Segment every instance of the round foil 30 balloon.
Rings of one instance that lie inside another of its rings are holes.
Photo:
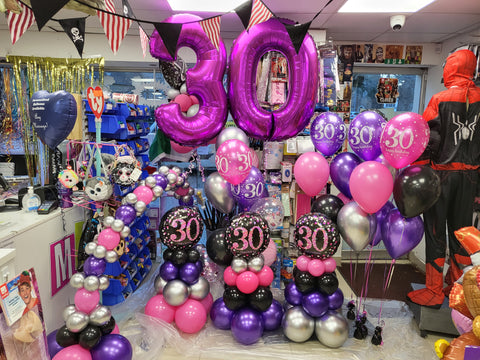
[[[231,253],[235,256],[246,258],[248,259],[259,255],[266,249],[270,241],[270,233],[268,223],[258,214],[249,212],[245,212],[234,217],[231,222],[226,231],[226,243],[229,248]]]

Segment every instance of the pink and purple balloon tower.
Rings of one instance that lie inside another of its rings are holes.
[[[195,333],[201,330],[207,319],[207,314],[213,302],[208,281],[201,275],[203,268],[203,263],[199,251],[194,247],[201,238],[204,226],[202,218],[196,207],[179,206],[170,210],[163,216],[160,226],[160,237],[162,242],[167,248],[163,254],[164,261],[155,280],[155,289],[157,294],[147,302],[144,313],[170,323],[174,321],[178,329],[186,333]]]
[[[319,213],[310,213],[298,218],[295,229],[295,241],[298,248],[303,254],[298,258],[294,271],[294,281],[287,285],[285,289],[286,311],[283,318],[282,325],[285,336],[295,342],[303,342],[309,340],[314,333],[323,345],[334,348],[341,347],[348,337],[348,323],[338,310],[342,307],[344,299],[343,293],[338,287],[339,283],[335,274],[336,262],[332,257],[339,247],[340,237],[335,223],[330,219]]]
[[[270,241],[270,234],[268,224],[258,213],[245,212],[234,217],[227,229],[225,239],[227,247],[234,256],[231,265],[226,268],[224,272],[225,289],[223,296],[215,301],[210,312],[211,319],[215,327],[225,330],[231,329],[234,338],[240,343],[247,345],[257,342],[262,335],[264,331],[271,331],[280,328],[283,315],[283,306],[275,300],[269,287],[274,279],[273,269],[264,265],[264,259],[262,253],[267,247]]]

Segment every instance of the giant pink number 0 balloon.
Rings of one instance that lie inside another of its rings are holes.
[[[271,19],[256,25],[241,34],[235,41],[231,50],[230,61],[230,72],[229,97],[231,112],[237,126],[243,130],[251,137],[266,140],[279,140],[293,137],[307,125],[314,111],[318,86],[318,60],[316,48],[313,38],[307,34],[297,55],[285,27],[276,19]],[[268,112],[260,108],[255,91],[257,65],[261,57],[268,51],[279,51],[286,57],[288,64],[289,86],[289,92],[287,100],[279,110],[272,112]]]
[[[225,124],[227,112],[227,100],[222,81],[226,66],[226,51],[223,43],[220,39],[219,50],[213,45],[197,21],[202,19],[194,15],[180,14],[171,16],[164,22],[177,23],[183,23],[182,29],[177,44],[177,49],[185,46],[190,48],[196,53],[197,59],[196,65],[186,73],[186,81],[189,94],[197,96],[200,100],[200,107],[198,113],[192,117],[187,117],[182,114],[178,104],[172,103],[158,107],[155,112],[156,121],[160,129],[170,138],[182,145],[196,146],[208,143],[212,139],[221,131]],[[153,57],[166,61],[173,61],[156,29],[150,38],[150,51]]]

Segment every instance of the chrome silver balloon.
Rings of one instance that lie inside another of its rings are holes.
[[[103,225],[106,227],[111,227],[113,222],[114,222],[115,218],[112,216],[108,216],[104,218]]]
[[[223,143],[228,140],[235,139],[239,140],[246,144],[248,147],[249,143],[249,140],[247,136],[241,129],[234,127],[228,127],[230,128],[226,128],[219,133],[216,140],[216,149],[218,149],[222,143]]]
[[[173,189],[172,185],[168,184],[167,184],[165,188],[165,192],[166,190],[167,192]]]
[[[340,314],[335,311],[330,311],[321,317],[315,319],[315,332],[318,339],[322,344],[328,347],[333,348],[338,348],[342,346],[348,338],[349,329],[347,320]]]
[[[64,321],[67,321],[68,317],[77,311],[75,305],[69,305],[63,310],[62,315],[62,317]]]
[[[167,283],[163,290],[163,295],[167,303],[173,306],[179,306],[186,302],[190,294],[190,288],[183,281],[179,280],[172,280]]]
[[[74,288],[78,289],[83,287],[84,280],[85,278],[83,274],[81,273],[74,273],[70,279],[70,285]]]
[[[196,115],[198,113],[199,109],[199,104],[193,104],[192,107],[191,105],[187,111],[187,117],[192,117]]]
[[[210,286],[209,283],[204,277],[200,276],[197,282],[194,284],[190,286],[190,298],[194,299],[195,300],[201,300],[205,298],[208,294],[210,290]]]
[[[178,166],[173,166],[172,169],[177,175],[181,175],[182,171]]]
[[[175,199],[179,200],[182,196],[180,194],[176,193],[173,194],[175,195],[173,195]]]
[[[114,230],[116,232],[121,232],[124,226],[125,225],[123,221],[119,219],[115,219],[111,226],[112,230]]]
[[[256,273],[261,271],[264,265],[264,258],[262,254],[260,254],[260,255],[249,260],[248,261],[248,270],[249,270]]]
[[[354,251],[358,252],[364,249],[373,238],[375,234],[377,223],[375,214],[369,214],[362,210],[358,204],[354,202],[350,202],[342,207],[338,213],[337,218],[337,224],[342,237],[345,241]]]
[[[135,204],[137,201],[137,196],[133,193],[129,193],[123,198],[125,198],[127,203],[131,204]]]
[[[145,180],[145,185],[152,189],[152,188],[156,186],[156,179],[152,176],[147,176],[147,178]]]
[[[192,197],[190,195],[186,195],[182,197],[181,200],[186,204],[187,204],[191,201]]]
[[[66,321],[66,327],[72,332],[76,333],[80,332],[88,325],[89,321],[89,316],[86,314],[82,312],[76,311],[69,316]]]
[[[214,172],[208,176],[204,184],[205,195],[212,205],[219,211],[226,214],[230,213],[233,209],[235,205],[235,201],[232,196],[231,191],[230,185],[218,172]]]
[[[183,185],[182,187],[185,188],[189,188],[190,186],[189,182],[186,181]]]
[[[231,263],[232,270],[237,273],[240,273],[247,270],[248,266],[247,262],[244,258],[238,257],[234,257]]]
[[[177,179],[177,175],[174,173],[168,173],[167,177],[168,183],[173,185],[174,184],[176,183]]]
[[[90,323],[94,325],[100,326],[106,323],[110,320],[111,316],[111,311],[105,306],[101,305],[94,309],[90,315]]]
[[[157,186],[157,185],[152,188],[152,190],[153,194],[157,197],[160,197],[163,193],[164,190],[163,189],[161,186]]]
[[[109,286],[109,278],[107,276],[103,275],[102,274],[99,278],[98,276],[99,284],[99,290],[102,291],[106,290]]]
[[[97,243],[95,242],[88,242],[85,247],[85,251],[87,255],[92,255],[94,253],[96,246],[97,248]]]
[[[105,259],[108,263],[113,263],[117,261],[118,259],[118,254],[113,250],[111,250],[106,252]]]
[[[283,331],[286,337],[292,341],[297,342],[304,342],[308,340],[313,334],[315,330],[315,319],[306,313],[302,306],[294,306],[286,311],[282,320],[282,325]]]
[[[162,294],[165,286],[168,282],[165,280],[159,275],[156,276],[154,283],[155,292],[158,294]]]
[[[159,172],[164,175],[167,175],[168,174],[170,169],[168,168],[169,167],[164,165],[159,168]]]
[[[188,195],[193,196],[195,192],[195,190],[194,189],[190,187],[188,191]]]
[[[91,292],[95,291],[99,289],[100,282],[99,281],[99,277],[91,275],[93,276],[87,276],[84,281],[84,286],[83,286],[86,290]]]
[[[138,213],[139,212],[143,213],[146,209],[147,206],[145,202],[141,201],[137,201],[135,204],[135,209]]]
[[[126,225],[125,225],[121,231],[120,234],[121,238],[125,239],[130,235],[131,231],[130,227]]]
[[[173,99],[180,94],[180,91],[176,89],[172,88],[169,88],[166,92],[167,98],[169,99]]]
[[[105,257],[107,251],[105,247],[106,246],[101,245],[97,245],[93,253],[93,254],[96,258],[101,259]]]
[[[180,176],[177,179],[176,184],[177,186],[181,186],[183,185],[185,181],[184,177]]]

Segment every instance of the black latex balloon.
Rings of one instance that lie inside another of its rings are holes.
[[[406,168],[398,174],[395,180],[393,193],[396,205],[402,216],[409,218],[417,216],[423,213],[436,203],[441,193],[440,177],[428,166],[413,165]]]
[[[109,321],[106,323],[100,326],[99,327],[102,333],[102,335],[106,335],[111,333],[115,327],[116,322],[113,316],[111,316]]]
[[[311,213],[320,213],[326,216],[336,223],[337,220],[337,214],[344,204],[342,200],[336,196],[328,194],[326,194],[317,198],[313,203],[311,209]]]
[[[186,77],[185,76],[186,67],[184,61],[177,57],[177,60],[169,62],[167,61],[159,61],[159,65],[163,75],[167,83],[173,88],[178,90],[185,81]]]
[[[217,229],[211,232],[207,239],[206,244],[206,248],[208,256],[212,261],[219,265],[224,266],[229,266],[233,258],[233,254],[228,250],[225,240],[226,229],[222,229]]]
[[[90,349],[97,345],[100,341],[101,339],[102,333],[99,327],[93,325],[89,325],[80,333],[79,338],[79,345],[86,349]]]
[[[339,284],[338,280],[334,274],[332,273],[326,273],[321,276],[317,278],[318,286],[321,292],[322,292],[327,295],[332,295],[338,288]]]
[[[188,255],[186,251],[184,250],[175,250],[173,254],[171,262],[172,261],[175,265],[179,266],[185,264],[188,258]]]
[[[79,334],[71,332],[65,325],[58,329],[58,330],[56,334],[56,341],[60,346],[65,348],[66,347],[78,344],[78,340]]]
[[[295,278],[295,284],[297,288],[302,294],[306,294],[312,292],[316,290],[316,286],[315,277],[313,276],[308,272],[306,272],[298,271],[297,275]]]
[[[262,312],[266,311],[271,305],[273,300],[273,295],[271,291],[268,287],[260,286],[254,292],[249,295],[248,299],[251,306],[256,310]]]
[[[194,249],[190,249],[187,254],[188,256],[188,261],[193,263],[197,262],[200,258],[200,254],[198,250]]]
[[[175,251],[167,248],[163,253],[163,257],[164,261],[172,261],[174,252]]]
[[[234,311],[239,309],[243,307],[247,304],[247,299],[248,299],[247,295],[243,293],[236,287],[231,286],[233,287],[226,287],[223,295],[223,299],[226,307],[231,310]]]

